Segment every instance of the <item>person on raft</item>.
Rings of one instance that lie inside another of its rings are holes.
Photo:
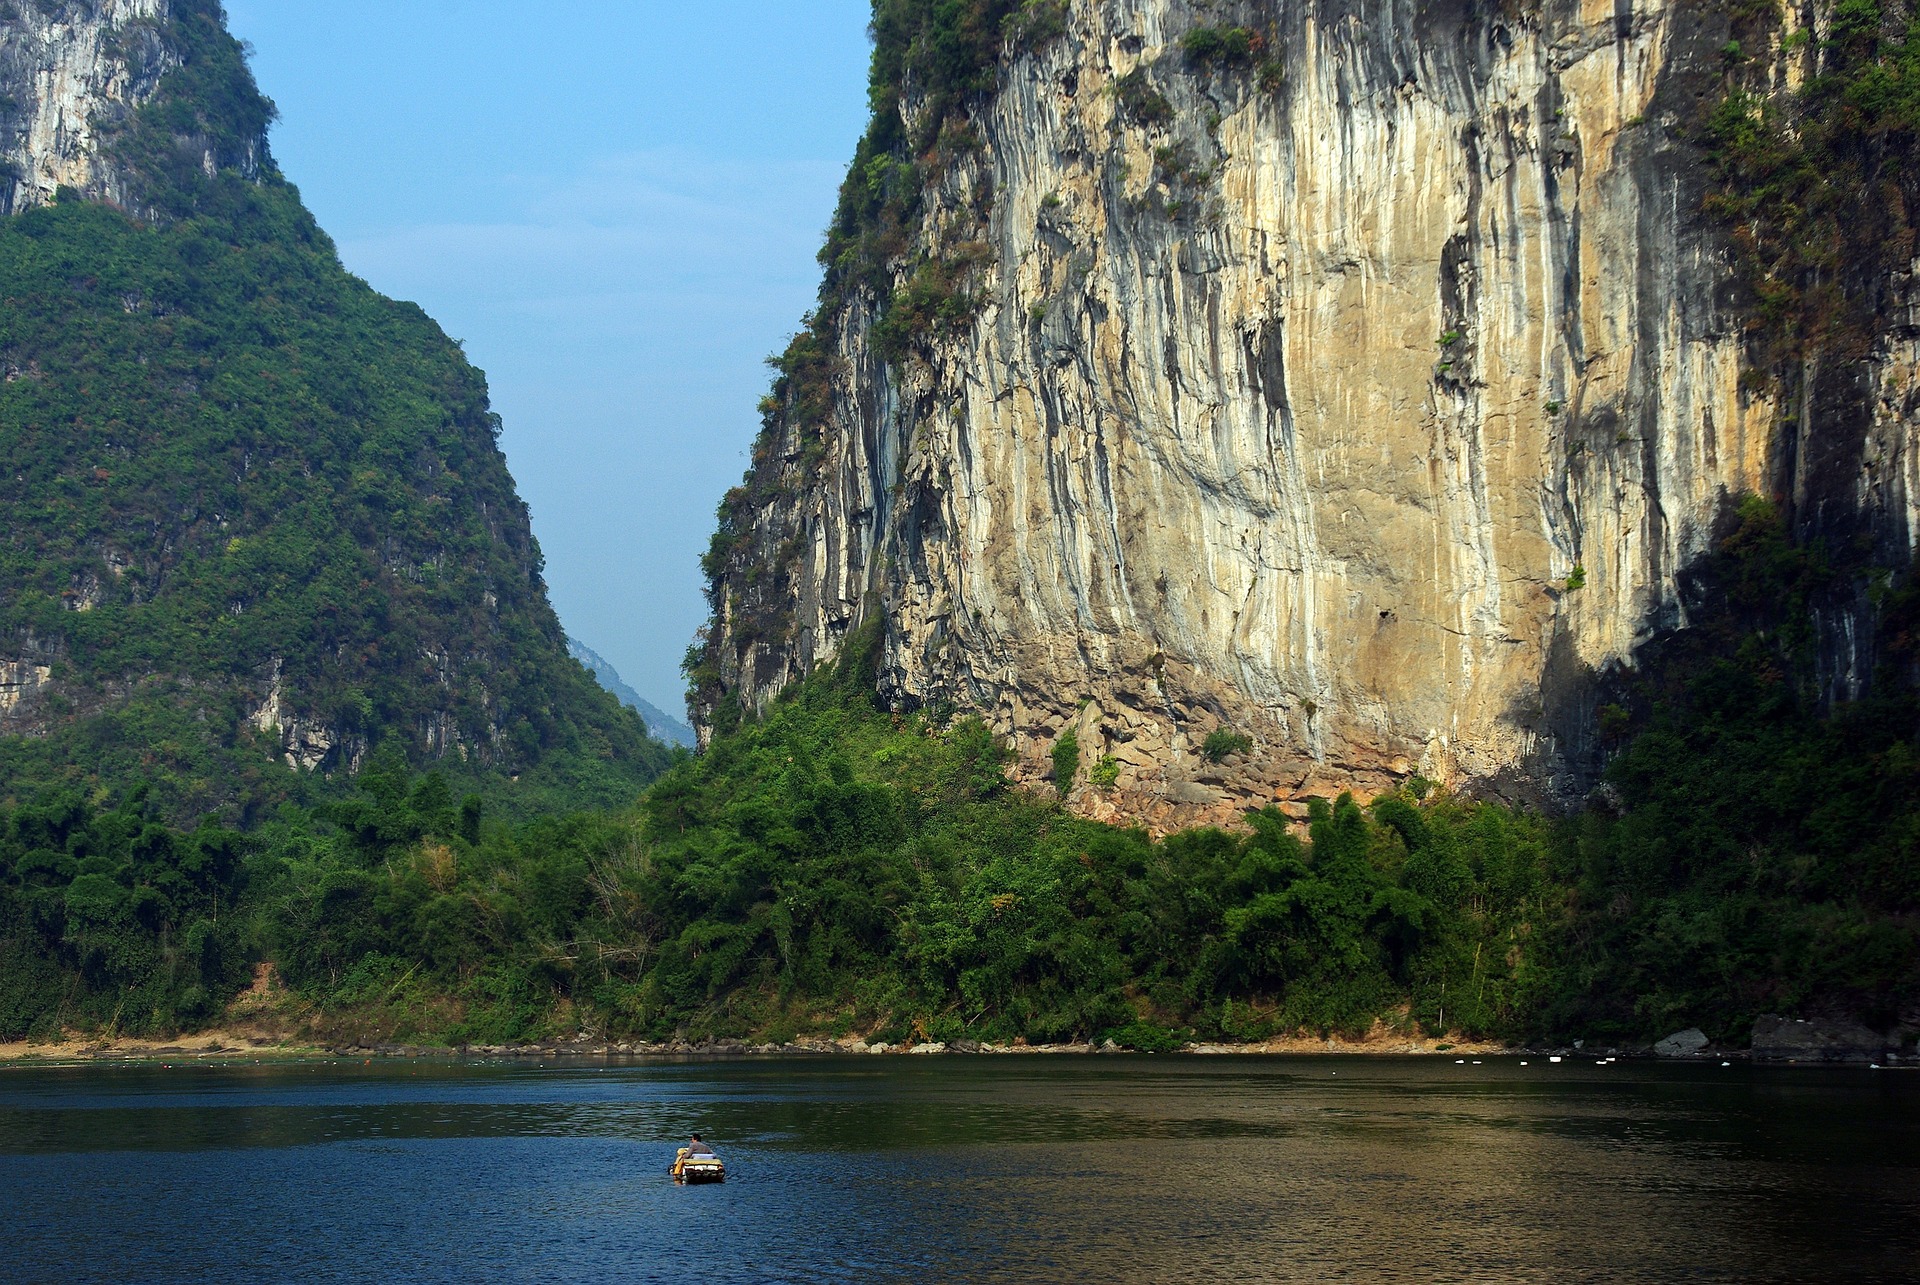
[[[680,1179],[685,1176],[685,1164],[691,1158],[715,1158],[714,1150],[696,1133],[692,1135],[689,1144],[678,1149],[672,1171],[673,1178]]]

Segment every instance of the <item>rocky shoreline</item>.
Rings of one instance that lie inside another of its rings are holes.
[[[490,1044],[439,1045],[390,1042],[309,1043],[216,1033],[173,1042],[73,1040],[47,1044],[0,1044],[0,1063],[50,1063],[287,1060],[437,1060],[572,1061],[678,1057],[805,1057],[905,1055],[1020,1055],[1053,1056],[1119,1055],[1135,1052],[1110,1041],[1030,1044],[1025,1042],[995,1043],[966,1040],[891,1044],[860,1039],[805,1038],[779,1043],[735,1039],[608,1041],[582,1040]],[[1533,1050],[1477,1041],[1385,1040],[1372,1036],[1361,1039],[1282,1038],[1255,1043],[1190,1042],[1160,1055],[1219,1055],[1524,1056]]]
[[[1143,1055],[1114,1043],[1000,1044],[964,1040],[907,1044],[869,1043],[863,1040],[800,1040],[781,1044],[718,1039],[693,1042],[554,1043],[444,1047],[388,1044],[339,1046],[324,1050],[328,1056],[343,1058],[605,1059],[679,1057],[975,1055],[986,1056],[1050,1055],[1057,1056]],[[1799,1056],[1752,1050],[1704,1047],[1680,1053],[1662,1051],[1653,1045],[1520,1047],[1507,1045],[1408,1043],[1385,1046],[1373,1043],[1292,1039],[1254,1043],[1190,1042],[1154,1056],[1354,1056],[1511,1057],[1575,1062],[1662,1061],[1865,1064],[1876,1060],[1861,1054],[1827,1055],[1809,1051]],[[1920,1066],[1920,1057],[1890,1052],[1880,1055],[1886,1064]]]

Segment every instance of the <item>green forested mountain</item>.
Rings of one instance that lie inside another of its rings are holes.
[[[0,222],[0,511],[0,798],[24,803],[55,786],[110,804],[137,787],[160,814],[184,819],[215,810],[242,822],[350,776],[381,745],[501,796],[564,805],[621,803],[667,763],[668,753],[571,658],[542,584],[540,554],[499,449],[484,378],[419,307],[386,299],[342,269],[332,245],[270,162],[264,133],[271,116],[214,4],[177,2],[150,36],[174,63],[152,98],[106,132],[101,145],[128,209],[82,199],[76,191]]]

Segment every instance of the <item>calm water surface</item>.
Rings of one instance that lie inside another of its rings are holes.
[[[982,1280],[1920,1280],[1920,1073],[1490,1060],[998,1057],[692,1061],[557,1068],[446,1064],[0,1070],[0,1278],[23,1281],[737,1281],[847,1279]],[[723,1186],[675,1188],[665,1176],[677,1142],[696,1129],[718,1144],[734,1176]]]

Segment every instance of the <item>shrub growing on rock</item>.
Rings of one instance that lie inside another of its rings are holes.
[[[1051,753],[1056,786],[1063,797],[1070,791],[1078,774],[1080,750],[1076,731],[1070,727],[1058,739]]]
[[[1217,764],[1234,754],[1245,754],[1253,748],[1252,737],[1223,727],[1210,733],[1203,743],[1201,754],[1211,762]]]
[[[1188,58],[1195,63],[1213,65],[1228,65],[1244,63],[1250,60],[1260,42],[1255,33],[1244,27],[1203,27],[1192,28],[1181,40],[1181,48]]]

